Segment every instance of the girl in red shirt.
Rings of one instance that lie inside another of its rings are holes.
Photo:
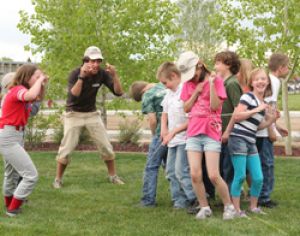
[[[5,166],[3,189],[5,204],[7,209],[6,214],[9,216],[15,216],[20,212],[20,208],[23,202],[31,193],[38,179],[38,173],[30,157],[23,147],[24,141],[24,128],[27,123],[31,108],[31,102],[35,101],[39,95],[43,90],[43,86],[47,81],[47,77],[36,65],[30,64],[25,64],[18,69],[14,77],[13,82],[2,103],[2,116],[0,119],[0,152],[4,160]],[[23,178],[18,185],[16,176]]]

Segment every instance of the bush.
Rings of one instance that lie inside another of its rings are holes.
[[[48,128],[50,123],[51,123],[50,119],[40,114],[37,115],[32,117],[30,117],[26,126],[25,135],[25,141],[31,148],[34,147],[35,147],[42,142],[43,142],[46,135],[47,128]]]
[[[118,114],[122,117],[123,117],[123,122],[122,120],[119,124],[119,132],[120,130],[119,138],[119,142],[122,144],[127,144],[129,143],[134,144],[138,144],[139,141],[141,137],[141,129],[143,116],[138,113],[135,114],[136,116],[137,117],[132,120],[128,119],[130,118],[125,117],[125,114],[121,113]]]

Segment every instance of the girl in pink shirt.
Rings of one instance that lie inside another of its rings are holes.
[[[23,202],[31,193],[38,179],[38,173],[30,157],[23,147],[24,141],[24,128],[27,123],[31,108],[31,102],[35,100],[43,90],[43,85],[47,80],[47,78],[38,67],[32,64],[25,64],[19,68],[14,77],[13,82],[3,101],[2,110],[2,115],[0,119],[0,152],[4,160],[5,168],[3,188],[4,197],[6,208],[6,215],[13,217],[20,213],[20,208]],[[19,176],[23,178],[18,185]]]
[[[193,187],[201,207],[195,218],[200,219],[204,219],[211,216],[212,212],[208,204],[206,193],[202,177],[202,162],[203,152],[205,153],[207,170],[210,180],[215,186],[220,195],[224,205],[223,219],[225,220],[234,218],[235,214],[235,210],[231,202],[228,187],[220,175],[219,168],[219,159],[221,148],[221,115],[223,102],[226,98],[226,93],[222,78],[213,75],[199,59],[197,55],[189,51],[180,55],[177,65],[182,74],[181,77],[184,83],[181,95],[181,98],[184,102],[184,109],[188,114],[189,119],[188,124],[186,149],[188,154],[188,158]]]

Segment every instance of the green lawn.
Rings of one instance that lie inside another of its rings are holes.
[[[114,99],[106,103],[106,109],[109,110],[140,110],[141,106],[141,104],[132,100],[133,99],[128,100],[119,98],[114,98]],[[300,111],[300,105],[299,101],[300,99],[300,95],[299,93],[295,94],[291,93],[288,96],[288,106],[290,111]],[[281,93],[280,91],[280,94],[278,102],[278,107],[281,111],[282,110]]]
[[[136,206],[140,198],[142,179],[142,173],[145,161],[145,155],[131,154],[118,154],[117,159],[119,174],[126,180],[126,185],[118,186],[108,183],[106,177],[106,169],[95,153],[75,153],[71,164],[67,170],[64,181],[65,185],[63,189],[57,191],[51,187],[55,172],[55,153],[30,153],[39,171],[40,178],[37,186],[30,198],[28,205],[23,206],[23,213],[15,218],[9,218],[4,215],[4,208],[0,203],[0,235],[24,236],[43,235],[94,235],[126,235],[130,236],[135,235],[189,235],[294,235],[300,235],[300,205],[299,201],[300,193],[299,183],[300,179],[300,159],[289,159],[285,160],[281,158],[276,159],[276,186],[273,198],[279,201],[279,206],[275,209],[266,211],[269,215],[261,216],[255,216],[251,215],[251,219],[239,219],[224,222],[221,218],[221,208],[213,207],[214,213],[213,217],[204,221],[196,221],[193,216],[181,211],[172,209],[168,189],[168,184],[163,175],[162,171],[160,172],[157,197],[158,207],[150,209],[142,209]]]
[[[300,111],[300,104],[299,102],[300,98],[300,94],[289,94],[288,97],[288,107],[290,111]],[[282,110],[282,106],[281,95],[279,98],[278,105],[279,109]]]

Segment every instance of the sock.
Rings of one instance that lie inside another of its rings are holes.
[[[12,200],[13,196],[4,196],[5,206],[8,208]]]
[[[232,210],[235,209],[233,204],[232,203],[228,203],[230,204],[227,204],[224,206],[224,210],[229,209],[231,208]]]
[[[204,206],[206,207],[201,207],[201,209],[204,209],[211,210],[210,206]]]
[[[20,208],[21,204],[22,206],[23,200],[15,199],[17,198],[13,197],[10,204],[8,208],[9,211],[12,211],[16,209]]]

